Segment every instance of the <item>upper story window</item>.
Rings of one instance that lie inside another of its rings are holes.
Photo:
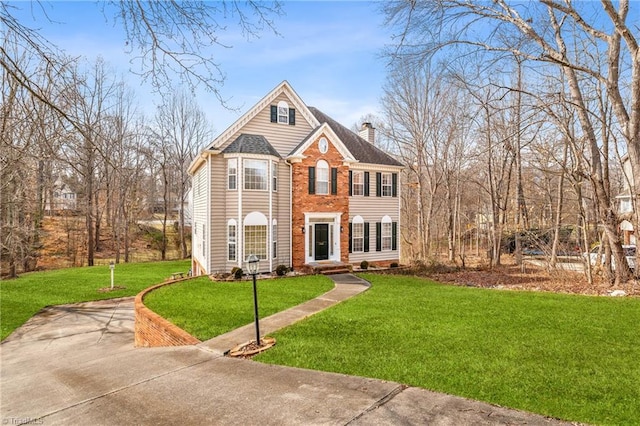
[[[393,186],[392,179],[392,173],[382,173],[381,179],[382,181],[382,194],[380,194],[384,197],[391,197],[392,195],[392,190]]]
[[[352,176],[352,196],[364,196],[364,172],[360,171],[353,171]]]
[[[388,173],[376,172],[376,197],[397,197],[398,191],[398,173]]]
[[[272,162],[272,167],[271,171],[272,175],[272,191],[277,191],[277,185],[278,167],[278,163],[276,162]]]
[[[319,160],[316,165],[316,194],[325,195],[329,194],[329,166],[327,162],[323,160]]]
[[[277,106],[278,110],[278,123],[288,124],[289,122],[289,108],[287,103],[283,101],[280,101]]]
[[[227,164],[228,170],[228,189],[231,190],[236,190],[237,188],[237,159],[233,158],[235,159],[229,159]]]
[[[249,190],[267,190],[268,183],[267,174],[268,161],[264,160],[246,159],[244,161],[244,189]]]
[[[295,125],[295,108],[289,108],[288,103],[284,101],[280,101],[277,105],[271,105],[270,116],[270,121],[273,123],[278,123],[282,124]]]

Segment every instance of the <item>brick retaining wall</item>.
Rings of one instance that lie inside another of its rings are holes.
[[[170,281],[145,289],[136,296],[134,305],[135,319],[135,347],[149,347],[172,346],[194,345],[200,343],[200,341],[183,330],[149,309],[144,304],[144,297],[150,292],[160,287],[182,281],[191,278]]]

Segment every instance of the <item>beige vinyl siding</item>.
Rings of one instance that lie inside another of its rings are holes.
[[[387,215],[391,218],[392,222],[398,222],[398,249],[400,245],[399,240],[400,230],[399,226],[400,218],[399,196],[400,192],[400,185],[398,177],[398,197],[376,197],[376,172],[381,172],[386,173],[391,172],[400,174],[400,170],[392,170],[388,168],[380,169],[373,166],[365,167],[352,168],[352,170],[362,170],[370,172],[369,189],[369,196],[353,196],[349,197],[349,221],[352,222],[353,218],[358,215],[362,217],[364,221],[369,223],[369,252],[355,253],[349,253],[349,262],[356,263],[366,260],[370,262],[399,259],[400,254],[399,250],[376,251],[376,222],[381,222],[383,217]]]
[[[291,264],[291,212],[290,189],[290,165],[284,162],[280,162],[278,168],[278,191],[274,193],[273,216],[277,221],[277,245],[278,257],[274,259],[274,270],[278,265],[283,264],[290,268]]]
[[[226,172],[227,168],[226,160],[221,156],[211,156],[212,163],[211,180],[210,184],[211,192],[211,199],[210,248],[208,255],[211,263],[209,273],[216,273],[226,270],[226,265],[227,254],[226,247],[227,241],[226,237],[227,213],[227,183]]]
[[[203,226],[207,228],[207,171],[208,163],[205,161],[195,173],[193,177],[193,228],[192,232],[193,244],[193,249],[192,254],[199,264],[205,267],[207,264],[202,245],[203,238],[202,234]]]
[[[237,138],[241,133],[260,135],[264,136],[271,145],[277,150],[281,157],[285,158],[312,130],[312,128],[298,111],[296,111],[296,121],[295,125],[282,124],[270,122],[270,105],[276,105],[280,101],[284,101],[288,103],[290,108],[294,107],[293,103],[288,98],[285,94],[280,94],[271,104],[267,106],[248,122],[220,148],[223,149]]]

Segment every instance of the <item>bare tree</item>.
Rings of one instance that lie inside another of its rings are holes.
[[[176,179],[175,186],[175,191],[178,202],[178,231],[182,258],[188,257],[187,242],[185,231],[185,206],[190,187],[190,178],[187,172],[187,168],[204,143],[210,139],[212,133],[204,114],[186,93],[182,92],[177,94],[158,109],[156,119],[157,132],[162,140],[168,142],[166,147],[169,151],[169,160],[175,172]]]
[[[638,45],[638,27],[626,24],[629,16],[637,16],[636,3],[623,0],[615,4],[609,0],[602,0],[598,9],[591,3],[547,0],[531,3],[525,7],[502,0],[491,2],[479,2],[464,0],[431,0],[433,1],[389,3],[386,7],[388,22],[400,29],[399,42],[395,54],[423,58],[454,46],[461,48],[467,47],[499,53],[509,52],[524,59],[555,67],[567,84],[568,90],[567,100],[575,109],[583,137],[587,142],[590,159],[589,180],[593,186],[602,225],[616,261],[616,281],[621,282],[629,277],[630,272],[624,259],[620,239],[617,234],[617,220],[608,186],[596,124],[599,111],[591,109],[588,100],[592,81],[601,83],[614,111],[617,130],[624,138],[634,176],[634,201],[638,203],[637,193],[640,189],[640,114],[636,114],[640,106],[640,51]],[[594,63],[592,55],[584,55],[582,49],[584,40],[600,44],[606,49]],[[636,204],[635,225],[640,225]]]

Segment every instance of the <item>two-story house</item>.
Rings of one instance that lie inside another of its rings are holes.
[[[299,270],[306,266],[321,263],[342,263],[359,264],[363,259],[381,265],[399,261],[400,182],[399,175],[403,164],[373,145],[374,129],[366,122],[359,136],[316,109],[306,105],[286,81],[276,87],[221,134],[188,167],[193,183],[192,270],[195,275],[229,272],[233,267],[244,268],[245,259],[252,253],[260,257],[260,272],[272,271],[280,264]]]

